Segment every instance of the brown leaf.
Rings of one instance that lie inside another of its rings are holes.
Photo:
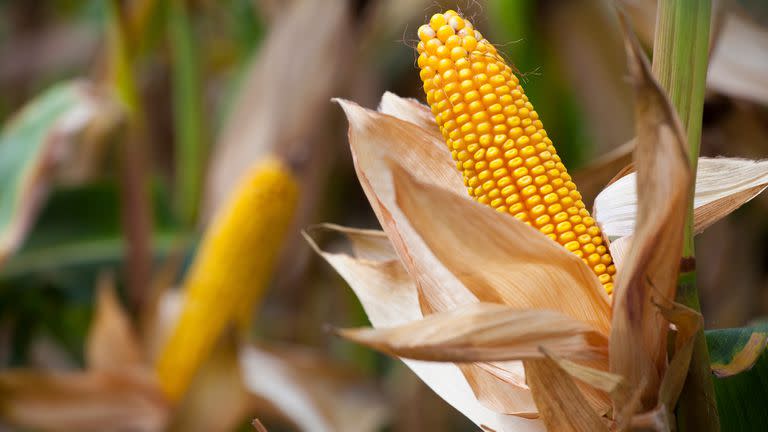
[[[128,373],[132,371],[142,370],[146,365],[138,340],[129,318],[116,296],[113,275],[105,273],[100,276],[97,284],[95,314],[87,338],[85,349],[86,366],[91,370],[101,370]]]
[[[707,77],[707,87],[728,95],[768,105],[768,58],[764,55],[768,47],[768,31],[743,14],[732,11],[725,16],[719,39],[715,43],[714,51],[712,52]]]
[[[477,362],[516,360],[542,357],[539,347],[543,346],[563,356],[579,358],[599,358],[605,355],[606,337],[586,323],[577,321],[562,314],[546,310],[518,310],[502,305],[486,303],[476,303],[452,311],[436,313],[423,319],[396,327],[380,329],[346,329],[337,331],[343,337],[369,346],[394,356],[430,361]]]
[[[539,348],[545,356],[553,361],[564,371],[574,378],[595,388],[607,393],[617,400],[627,400],[629,395],[629,390],[623,377],[611,373],[586,366],[561,357],[556,354],[546,347]]]
[[[524,381],[524,373],[522,362],[515,362],[515,366],[519,367],[518,376],[509,379],[511,365],[506,365],[493,373],[489,370],[494,366],[490,363],[468,364],[458,365],[479,402],[497,412],[529,419],[539,419],[539,414],[531,394],[530,390]],[[500,377],[505,375],[505,379]]]
[[[609,333],[610,309],[604,291],[591,270],[578,258],[536,230],[515,219],[480,204],[427,184],[418,182],[413,176],[398,167],[394,167],[397,196],[397,202],[414,228],[435,255],[480,301],[505,304],[517,309],[549,309],[594,326],[597,332]],[[433,310],[447,310],[452,308],[436,303],[431,303]]]
[[[697,234],[729,214],[765,190],[768,185],[768,161],[760,161],[732,158],[699,158],[694,203],[694,227]],[[604,189],[595,201],[594,215],[601,225],[606,235],[612,238],[628,236],[634,232],[637,209],[637,176],[635,172],[621,178]]]
[[[251,393],[270,402],[287,418],[302,430],[323,431],[377,431],[389,415],[380,396],[367,383],[335,365],[331,365],[316,356],[309,357],[305,354],[299,357],[276,351],[269,351],[252,346],[245,346],[240,349],[239,357],[246,389]]]
[[[348,229],[340,230],[330,224],[310,229],[303,235],[312,248],[328,262],[347,282],[353,290],[362,304],[371,323],[376,327],[395,325],[422,318],[418,302],[416,287],[414,283],[398,260],[386,255],[395,254],[390,245],[375,244],[382,237],[379,233],[371,234],[376,240],[361,240],[364,236],[360,230],[353,235],[356,239],[356,255],[352,256],[342,253],[333,253],[322,250],[311,236],[322,230],[336,232],[350,238]]]
[[[656,405],[657,392],[666,363],[666,345],[667,323],[652,303],[652,299],[670,300],[674,298],[682,246],[683,227],[692,179],[687,158],[684,134],[673,108],[651,74],[647,59],[634,36],[627,31],[625,38],[629,68],[635,89],[636,127],[637,141],[635,155],[637,170],[638,197],[637,224],[632,244],[622,269],[618,274],[614,297],[612,327],[610,339],[610,371],[625,378],[631,387],[635,388],[645,383],[642,398],[644,408],[649,409]]]
[[[378,109],[379,112],[392,116],[420,127],[434,139],[429,142],[441,149],[445,148],[445,144],[441,133],[430,108],[415,99],[409,98],[403,98],[391,92],[385,92],[382,97]]]
[[[275,152],[288,156],[289,161],[304,157],[313,149],[307,146],[308,139],[321,123],[323,107],[331,96],[340,71],[341,62],[350,33],[346,2],[329,2],[315,0],[295,2],[278,17],[247,74],[229,118],[222,131],[212,157],[206,193],[206,214],[210,216],[225,198],[236,182],[252,163],[267,154]]]
[[[10,423],[21,428],[50,431],[118,431],[157,432],[164,430],[169,408],[153,383],[130,375],[104,371],[71,373],[47,373],[36,371],[10,371],[0,374],[0,416]]]
[[[684,385],[695,343],[696,335],[703,325],[703,319],[700,313],[681,304],[668,301],[662,298],[657,306],[666,320],[675,325],[676,331],[674,346],[675,350],[662,379],[659,391],[659,404],[665,405],[668,411],[672,412]]]
[[[239,362],[237,350],[233,338],[224,337],[220,342],[217,349],[213,351],[196,375],[180,404],[175,411],[169,430],[181,432],[228,432],[236,429],[248,415],[252,415],[255,411],[253,402],[243,382]]]
[[[459,282],[455,275],[445,268],[428,248],[400,209],[395,199],[394,177],[391,166],[396,165],[434,187],[441,188],[462,199],[469,200],[460,175],[451,161],[450,156],[441,139],[425,133],[423,129],[411,123],[399,120],[393,117],[365,109],[349,101],[337,100],[345,111],[350,125],[349,139],[356,171],[361,184],[375,213],[407,271],[420,288],[419,296],[425,298],[423,305],[443,305],[437,309],[445,309],[476,301],[475,297]]]
[[[332,225],[324,225],[309,231],[305,236],[310,244],[345,278],[357,295],[374,327],[388,327],[422,318],[415,284],[398,260],[391,257],[395,254],[390,243],[382,241],[383,232],[339,228]],[[479,426],[484,425],[497,430],[540,431],[544,428],[539,421],[498,414],[506,412],[531,412],[532,401],[527,403],[524,394],[519,394],[519,403],[494,407],[498,410],[488,409],[475,398],[473,391],[483,392],[477,396],[487,405],[495,405],[488,402],[488,398],[493,398],[500,403],[511,402],[511,393],[520,391],[522,378],[511,379],[507,376],[507,381],[513,380],[520,383],[512,387],[506,381],[502,389],[493,388],[489,391],[480,382],[475,389],[471,388],[461,371],[454,364],[403,360],[414,373],[437,394]],[[320,229],[341,234],[355,254],[333,253],[319,248],[312,237]],[[497,371],[497,376],[507,371]]]
[[[607,431],[608,429],[597,414],[589,405],[570,376],[552,360],[546,357],[542,359],[525,361],[526,376],[541,416],[549,431],[572,431],[577,432],[600,431]]]

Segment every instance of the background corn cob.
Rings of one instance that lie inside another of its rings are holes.
[[[268,159],[253,166],[230,196],[229,200],[217,214],[204,236],[193,264],[184,282],[185,298],[184,305],[179,321],[157,360],[156,368],[162,388],[168,397],[174,401],[181,398],[198,368],[207,357],[228,325],[250,314],[255,303],[263,293],[270,278],[276,258],[296,207],[298,192],[297,183],[289,169],[278,159]]]
[[[579,193],[561,161],[538,116],[511,69],[493,46],[467,21],[451,10],[431,16],[430,23],[419,27],[418,64],[428,102],[471,196],[501,212],[507,213],[536,228],[581,258],[595,273],[607,291],[612,292],[615,269],[609,252],[603,243],[600,230],[586,208]]]

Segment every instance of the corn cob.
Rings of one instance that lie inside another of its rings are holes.
[[[578,256],[592,269],[608,293],[612,292],[615,269],[609,252],[604,244],[600,230],[586,208],[580,195],[548,136],[536,111],[524,93],[518,79],[494,47],[466,20],[453,11],[432,15],[429,22],[418,29],[418,63],[426,97],[469,193],[476,200],[501,212],[508,213],[534,227]]]
[[[298,196],[298,187],[293,175],[283,163],[275,159],[267,159],[251,168],[230,196],[228,201],[217,214],[205,234],[191,268],[184,282],[185,302],[178,322],[156,362],[156,369],[162,389],[171,401],[177,401],[182,397],[200,365],[204,362],[227,327],[251,312],[270,279],[276,257],[293,216]]]

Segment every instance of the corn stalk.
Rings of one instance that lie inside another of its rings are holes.
[[[687,135],[692,173],[696,172],[701,136],[703,107],[708,58],[711,6],[711,0],[659,0],[658,4],[653,63],[653,73],[667,93],[680,118]],[[683,392],[679,400],[676,413],[679,431],[720,431],[719,421],[710,371],[710,363],[703,328],[697,335],[693,354]],[[692,189],[685,228],[682,264],[677,293],[677,301],[700,312],[699,296],[696,286],[694,233],[693,228],[693,193]]]

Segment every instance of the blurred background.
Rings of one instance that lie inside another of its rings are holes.
[[[327,325],[346,327],[368,325],[365,314],[346,283],[308,247],[299,230],[321,222],[376,229],[377,222],[354,174],[346,136],[347,122],[332,97],[342,97],[374,109],[385,90],[424,101],[415,61],[416,29],[434,13],[451,7],[472,18],[476,27],[500,48],[522,77],[523,84],[560,153],[588,201],[630,160],[625,145],[634,136],[633,109],[616,6],[627,13],[645,47],[651,47],[655,12],[654,1],[554,0],[423,1],[419,0],[53,0],[40,1],[0,0],[0,117],[5,125],[0,149],[0,426],[13,430],[135,430],[252,430],[249,420],[257,415],[271,431],[310,430],[300,414],[288,411],[269,394],[247,398],[235,413],[227,412],[225,392],[205,394],[197,406],[215,426],[194,422],[191,407],[169,414],[156,395],[137,397],[118,382],[91,381],[89,358],[101,284],[114,285],[129,325],[147,345],[161,308],[157,294],[180,284],[212,215],[249,165],[269,154],[289,161],[300,186],[300,202],[265,295],[255,306],[249,336],[276,360],[311,375],[292,384],[340,402],[323,408],[335,430],[473,430],[471,424],[434,395],[399,362],[337,338],[326,331]],[[711,63],[701,155],[764,158],[768,153],[768,7],[759,0],[716,2]],[[708,328],[738,327],[768,314],[768,196],[763,194],[698,237],[697,256],[704,317]],[[122,428],[96,414],[90,427],[69,427],[53,414],[92,405],[107,411],[97,401],[132,407],[131,415],[158,419]],[[22,421],[24,410],[53,413],[38,424]],[[359,423],[363,412],[370,413],[365,428]]]

